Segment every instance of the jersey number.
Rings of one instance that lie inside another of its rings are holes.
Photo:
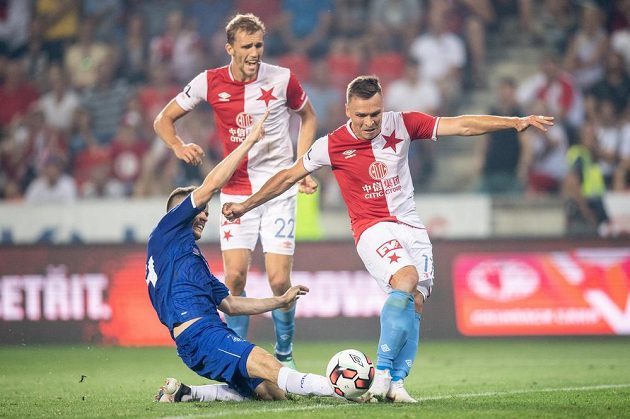
[[[155,287],[158,278],[154,268],[154,263],[152,255],[147,263],[145,278],[147,284],[148,286],[150,282]]]
[[[294,232],[295,222],[293,218],[291,218],[286,221],[282,218],[277,218],[274,222],[276,226],[280,226],[274,237],[281,238],[294,238]]]

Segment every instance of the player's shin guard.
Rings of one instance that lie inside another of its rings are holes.
[[[277,383],[280,388],[281,389],[286,392],[298,395],[325,396],[333,396],[333,390],[326,377],[314,374],[308,374],[297,371],[287,367],[282,367],[279,372]]]
[[[393,366],[391,373],[392,377],[392,381],[404,380],[408,375],[416,357],[419,343],[421,320],[421,314],[414,311],[414,320],[412,330],[408,336],[405,343],[397,357],[394,359]],[[413,309],[413,304],[411,306]]]
[[[247,339],[247,335],[249,324],[249,315],[231,316],[225,314],[225,319],[227,326],[236,332],[242,339]],[[241,295],[242,297],[246,297],[245,290]]]
[[[413,309],[410,311],[408,307],[413,307],[413,296],[409,293],[398,290],[393,290],[389,295],[383,306],[380,318],[381,327],[380,336],[377,352],[377,362],[376,367],[380,370],[391,370],[393,366],[393,361],[398,355],[408,335],[411,334],[413,315]]]
[[[190,386],[191,392],[191,401],[205,402],[216,401],[242,401],[249,400],[241,395],[226,384],[211,384],[213,385],[194,386]]]
[[[292,351],[292,345],[295,328],[295,305],[287,311],[280,309],[276,309],[272,311],[272,316],[274,323],[276,338],[275,352],[279,355],[289,355]]]

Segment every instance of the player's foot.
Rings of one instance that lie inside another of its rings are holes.
[[[402,379],[397,381],[392,381],[386,396],[389,401],[396,403],[418,403],[418,401],[410,396],[404,387],[404,383]]]
[[[178,380],[174,378],[167,378],[164,385],[160,387],[155,397],[156,402],[168,403],[172,403],[189,401],[191,398],[191,391],[190,387],[182,383]]]
[[[390,387],[391,381],[391,376],[389,370],[379,370],[377,369],[371,386],[367,393],[362,397],[368,400],[373,397],[380,401],[385,400],[387,394]]]
[[[354,402],[361,403],[378,403],[378,399],[376,399],[369,391],[367,392],[361,396],[353,399],[348,399]]]
[[[276,353],[275,356],[280,362],[284,367],[286,367],[290,368],[294,370],[297,370],[296,364],[292,355],[292,353],[286,354],[288,355],[283,355]]]

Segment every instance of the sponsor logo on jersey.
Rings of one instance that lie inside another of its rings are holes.
[[[225,92],[222,92],[218,94],[219,101],[222,102],[227,102],[229,101],[231,96],[229,93]]]
[[[248,128],[252,126],[253,124],[253,116],[244,112],[241,112],[236,116],[235,121],[238,127],[243,128]]]
[[[226,219],[222,222],[221,226],[232,225],[239,225],[241,224],[241,220],[242,219],[238,218],[232,221]]]
[[[402,246],[397,239],[393,239],[388,241],[387,241],[380,245],[376,250],[377,254],[382,258],[383,258],[390,252],[394,251],[398,249],[402,249]]]
[[[356,156],[356,150],[347,150],[342,153],[345,157],[343,158],[348,159]]]
[[[371,163],[368,169],[369,174],[372,179],[377,180],[383,179],[387,175],[388,171],[388,167],[385,163],[378,161],[374,161],[376,162]]]

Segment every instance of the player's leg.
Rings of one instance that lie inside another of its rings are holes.
[[[333,390],[326,377],[319,375],[307,373],[303,373],[284,366],[272,355],[261,348],[256,346],[252,350],[247,359],[247,372],[250,377],[254,377],[261,378],[277,385],[282,391],[298,395],[321,396],[333,396]]]
[[[294,303],[289,309],[276,309],[272,311],[272,316],[274,323],[276,337],[275,352],[276,358],[280,360],[282,364],[295,369],[296,367],[292,354],[292,350],[295,327],[295,311],[296,307]],[[292,255],[288,255],[272,253],[266,253],[265,256],[266,269],[269,281],[270,287],[274,295],[278,296],[283,294],[291,287],[290,276],[293,260]]]
[[[245,286],[251,258],[251,253],[254,249],[257,241],[260,228],[260,212],[257,208],[237,220],[229,221],[221,214],[220,219],[220,240],[223,257],[225,278],[225,284],[233,296],[245,296]],[[249,316],[230,316],[226,315],[225,319],[228,326],[240,336],[246,339],[249,323]],[[226,202],[242,202],[248,196],[234,195],[226,195],[222,193],[220,197],[222,204]]]
[[[245,289],[247,274],[251,259],[251,251],[248,249],[231,249],[222,252],[224,269],[224,278],[226,287],[229,289],[231,294],[237,296],[246,296]],[[241,338],[246,338],[249,325],[249,315],[232,316],[225,314],[225,320],[228,326],[238,334]]]
[[[174,378],[167,378],[164,385],[158,391],[155,397],[155,401],[163,403],[184,402],[195,401],[196,402],[227,401],[244,401],[250,399],[243,396],[226,384],[215,384],[195,386],[189,386]]]
[[[295,226],[296,200],[295,196],[281,196],[260,207],[261,215],[261,221],[260,234],[270,286],[274,295],[281,295],[292,286],[290,278],[293,260],[293,255],[295,247]],[[277,309],[272,312],[276,337],[275,353],[277,358],[286,366],[296,369],[292,354],[292,348],[295,326],[295,306],[288,309]]]

